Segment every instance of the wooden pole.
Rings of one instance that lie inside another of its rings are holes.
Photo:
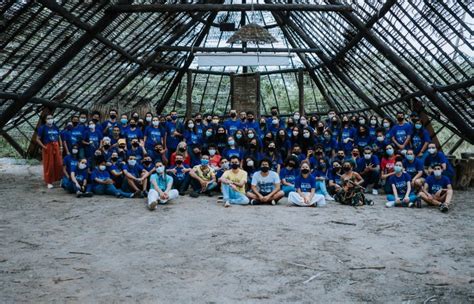
[[[302,116],[303,115],[305,114],[304,103],[304,73],[302,69],[299,69],[298,74],[298,80],[299,98],[299,112]]]
[[[192,112],[192,97],[193,85],[192,83],[193,77],[192,73],[189,69],[187,72],[187,85],[186,104],[186,117],[187,119],[191,118]]]

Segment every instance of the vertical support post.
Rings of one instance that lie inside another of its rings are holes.
[[[235,83],[234,85],[235,77],[235,73],[233,72],[231,72],[230,77],[230,98],[231,103],[230,108],[233,109],[235,104],[235,91],[234,93],[235,87]]]
[[[298,80],[299,98],[299,112],[302,116],[303,115],[305,114],[304,107],[304,74],[303,69],[300,68],[298,71]]]
[[[186,103],[186,117],[188,120],[191,116],[192,114],[192,93],[193,89],[192,82],[193,76],[191,71],[189,69],[187,72],[187,84]]]
[[[261,81],[260,77],[260,73],[258,72],[255,73],[256,87],[256,103],[257,111],[256,115],[259,116],[260,114],[260,100],[261,102],[260,93]]]

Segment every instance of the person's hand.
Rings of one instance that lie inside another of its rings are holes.
[[[79,189],[81,189],[82,188],[79,183],[76,183],[76,187]]]
[[[170,172],[174,174],[177,174],[177,170],[175,169],[171,169]]]
[[[342,141],[347,144],[349,142],[349,138],[346,138]]]
[[[304,196],[303,197],[303,202],[304,204],[308,204],[309,202],[309,201],[308,197]]]
[[[167,151],[167,149],[162,149],[160,152],[160,154],[165,154]]]
[[[404,204],[405,203],[409,203],[410,200],[409,197],[405,196],[403,199]]]
[[[400,204],[401,202],[400,198],[396,198],[395,201],[397,204]]]
[[[166,195],[163,191],[160,195],[160,199],[164,200],[165,198],[166,200]]]
[[[233,184],[230,185],[230,186],[234,191],[238,191],[237,186]]]
[[[176,130],[173,132],[173,136],[179,136],[179,134]]]

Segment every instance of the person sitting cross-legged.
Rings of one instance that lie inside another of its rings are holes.
[[[92,197],[92,186],[88,183],[88,179],[89,173],[88,175],[87,159],[84,158],[79,160],[77,166],[71,168],[71,184],[69,190],[75,192],[78,198],[83,196],[86,197]]]
[[[106,169],[106,163],[105,158],[100,158],[102,159],[97,160],[98,165],[92,173],[92,189],[94,193],[100,195],[107,194],[116,196],[118,198],[126,197],[127,198],[133,198],[135,194],[122,191],[122,190],[118,189],[114,186],[114,182],[111,178],[109,173]]]
[[[129,155],[127,164],[123,166],[123,172],[125,177],[121,188],[126,191],[134,192],[136,198],[143,197],[147,195],[147,181],[148,173],[141,164],[138,163],[135,155]]]
[[[160,161],[155,163],[156,173],[153,173],[150,178],[150,189],[147,200],[149,210],[155,210],[158,204],[165,204],[169,201],[175,199],[179,196],[178,190],[172,189],[173,183],[173,178],[165,173],[165,168],[162,162]]]
[[[212,196],[211,191],[218,186],[217,185],[215,173],[214,169],[209,165],[209,154],[201,154],[201,164],[194,166],[190,172],[191,180],[191,185],[193,189],[190,196],[195,198],[202,194],[206,194]]]
[[[298,206],[307,207],[318,206],[318,207],[326,205],[325,196],[321,194],[316,194],[316,178],[310,174],[310,163],[306,160],[301,163],[300,170],[300,175],[296,178],[295,185],[296,191],[289,192],[288,201],[291,203]]]
[[[251,201],[250,202],[251,205],[259,204],[261,203],[274,205],[284,196],[284,192],[280,188],[281,181],[279,175],[274,171],[270,171],[271,161],[268,159],[262,159],[260,162],[260,171],[255,172],[252,178],[251,187],[251,191],[247,192],[247,195]]]
[[[225,171],[222,176],[219,180],[221,183],[221,188],[223,196],[223,200],[225,201],[225,207],[230,207],[231,204],[245,205],[249,203],[249,200],[245,194],[245,187],[247,180],[247,172],[240,168],[240,162],[239,157],[233,155],[230,159],[230,170]]]
[[[394,168],[395,174],[391,176],[388,180],[388,182],[391,186],[393,194],[388,194],[387,197],[388,202],[386,203],[386,207],[402,206],[403,207],[414,207],[415,203],[417,199],[416,195],[412,189],[411,182],[411,178],[409,174],[404,171],[402,159],[398,159],[395,163]]]
[[[434,173],[426,178],[425,183],[419,194],[420,198],[424,201],[430,205],[438,207],[441,212],[448,212],[451,202],[453,195],[453,191],[450,179],[447,176],[443,175],[443,164],[434,164],[431,168]]]

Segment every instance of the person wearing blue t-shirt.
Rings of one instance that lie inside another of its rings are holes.
[[[197,147],[201,145],[202,143],[202,137],[199,133],[194,121],[192,119],[188,119],[185,123],[185,126],[183,135],[186,142],[190,148]]]
[[[70,186],[68,190],[72,193],[76,193],[76,197],[80,198],[81,197],[92,197],[92,185],[88,183],[88,178],[89,176],[87,163],[87,159],[84,158],[79,161],[77,165],[71,169],[71,182]]]
[[[328,129],[324,131],[323,135],[323,139],[321,143],[323,147],[324,152],[327,157],[332,158],[333,158],[338,145],[337,146],[337,142],[332,136],[332,132]]]
[[[399,111],[396,116],[398,123],[392,127],[389,133],[393,144],[394,144],[399,151],[405,150],[410,147],[410,143],[411,137],[413,132],[411,123],[405,122],[405,118],[404,113]]]
[[[453,168],[443,152],[442,151],[438,151],[436,146],[433,142],[428,145],[428,154],[424,161],[425,173],[428,177],[432,172],[431,168],[436,164],[440,164],[442,168],[443,172],[442,172],[444,176],[447,176],[450,180],[454,177],[454,172]]]
[[[361,150],[368,146],[369,147],[371,147],[373,144],[373,139],[369,134],[367,129],[365,125],[361,125],[355,138],[355,146],[359,148]]]
[[[378,189],[380,177],[380,161],[378,157],[373,154],[373,150],[368,146],[366,146],[363,151],[363,157],[358,157],[356,165],[356,171],[361,175],[364,181],[361,185],[365,188],[372,186],[372,195],[378,195]]]
[[[160,127],[159,122],[159,118],[157,117],[153,117],[152,119],[151,126],[146,127],[144,136],[145,148],[148,154],[152,154],[151,153],[156,145],[159,144],[163,145],[164,143],[164,136],[163,131]]]
[[[296,191],[295,190],[295,184],[296,178],[300,175],[299,168],[298,164],[299,162],[297,158],[293,156],[291,156],[287,158],[285,162],[285,166],[280,170],[280,177],[282,186],[282,190],[285,194],[285,196],[288,196],[290,192]]]
[[[102,132],[103,130],[103,135],[106,136],[112,137],[112,132],[114,127],[119,126],[119,122],[117,119],[118,112],[114,109],[111,109],[109,112],[109,119],[105,121],[101,124]]]
[[[127,198],[133,198],[135,194],[126,192],[120,189],[118,189],[114,186],[114,182],[111,178],[109,172],[107,171],[105,158],[97,161],[98,165],[94,170],[91,177],[92,183],[92,189],[95,194],[100,195],[106,194],[113,195],[118,198],[126,197]]]
[[[66,155],[63,160],[63,177],[61,181],[61,187],[65,189],[69,189],[71,186],[71,180],[70,176],[72,167],[76,167],[79,161],[79,149],[77,144],[71,147],[71,154]]]
[[[350,122],[348,117],[347,116],[343,116],[342,122],[343,126],[341,130],[339,143],[340,147],[339,148],[344,150],[345,153],[348,154],[351,152],[353,147],[356,134],[356,130],[355,128],[350,126]]]
[[[168,159],[166,155],[166,150],[163,145],[164,144],[157,143],[152,150],[148,152],[148,154],[152,159],[153,163],[155,163],[159,161],[166,165],[168,165]]]
[[[342,161],[333,161],[332,164],[331,170],[328,175],[329,180],[328,185],[328,192],[332,195],[336,194],[336,193],[342,189],[343,182],[341,178],[342,173]]]
[[[142,130],[138,127],[137,126],[137,121],[133,118],[132,118],[128,127],[122,130],[122,136],[126,139],[127,143],[127,148],[130,149],[133,140],[136,140],[140,142],[143,140],[143,135]]]
[[[175,166],[170,167],[172,168],[167,169],[167,173],[173,178],[173,188],[178,190],[179,194],[183,196],[188,189],[190,183],[190,177],[189,173],[191,169],[188,165],[184,164],[184,157],[180,154],[176,154],[175,162]]]
[[[135,156],[135,160],[136,158],[137,162],[141,162],[144,157],[147,153],[144,146],[142,142],[135,138],[134,140],[133,138],[130,144],[131,147],[127,150],[127,157],[131,156]]]
[[[317,207],[325,206],[326,202],[324,196],[316,193],[316,180],[310,173],[310,165],[308,161],[302,161],[300,168],[300,175],[296,178],[295,183],[295,187],[296,191],[290,192],[288,197],[288,201],[293,204],[299,206],[306,207],[319,206]]]
[[[136,197],[143,197],[147,196],[147,180],[148,176],[147,172],[143,167],[137,160],[135,156],[131,155],[128,158],[127,164],[123,166],[124,180],[121,188],[125,191],[133,192]]]
[[[244,123],[244,127],[247,131],[250,129],[256,130],[259,129],[259,123],[255,120],[255,116],[253,112],[249,111],[246,114],[246,122]]]
[[[409,174],[403,171],[403,164],[401,160],[396,160],[394,168],[395,174],[391,176],[388,180],[388,184],[390,184],[392,189],[393,194],[388,194],[387,197],[388,202],[386,203],[386,207],[403,206],[413,207],[417,198],[416,194],[412,191],[411,182],[411,178]]]
[[[166,148],[168,151],[168,159],[176,150],[178,145],[181,140],[183,135],[182,132],[182,126],[177,120],[177,112],[173,110],[170,114],[171,121],[166,122],[165,129],[166,127],[165,138],[165,144]]]
[[[97,129],[96,128],[96,124],[92,121],[90,121],[88,127],[89,125],[88,130],[84,132],[83,138],[83,142],[82,142],[85,147],[85,157],[90,160],[91,160],[95,153],[95,151],[99,149],[101,140],[102,140],[103,136],[102,132]]]
[[[405,169],[406,172],[410,175],[411,179],[412,186],[415,187],[415,186],[419,188],[423,186],[420,182],[423,175],[423,165],[420,159],[416,157],[414,152],[413,149],[408,149],[407,152],[403,161],[403,165]]]
[[[416,156],[418,157],[422,157],[427,148],[429,143],[431,142],[431,138],[428,131],[424,128],[422,123],[419,119],[415,121],[413,134],[411,140],[412,147]]]
[[[236,131],[243,128],[241,121],[237,118],[237,111],[234,109],[233,108],[230,112],[230,118],[224,121],[224,127],[227,131],[227,133],[229,136],[233,136]]]
[[[119,157],[118,152],[114,151],[111,156],[110,158],[110,162],[107,162],[107,169],[115,185],[122,185],[124,176],[123,174],[122,167],[123,166],[122,161]]]
[[[426,178],[424,186],[421,191],[419,195],[421,199],[430,205],[438,207],[441,212],[448,212],[450,207],[453,195],[453,191],[450,179],[442,174],[443,172],[443,168],[441,164],[436,164],[432,166],[432,172],[434,173]]]
[[[242,148],[237,147],[235,140],[233,136],[229,136],[227,140],[227,144],[228,144],[227,148],[224,149],[222,153],[222,156],[228,159],[229,159],[233,156],[236,156],[240,158],[238,159],[242,159],[243,157],[243,153],[241,149]]]
[[[329,178],[330,170],[328,169],[328,165],[329,161],[325,158],[324,157],[319,159],[317,164],[312,174],[315,177],[316,181],[316,193],[324,195],[326,201],[334,201],[334,199],[329,193],[327,189],[326,183],[328,182]]]

